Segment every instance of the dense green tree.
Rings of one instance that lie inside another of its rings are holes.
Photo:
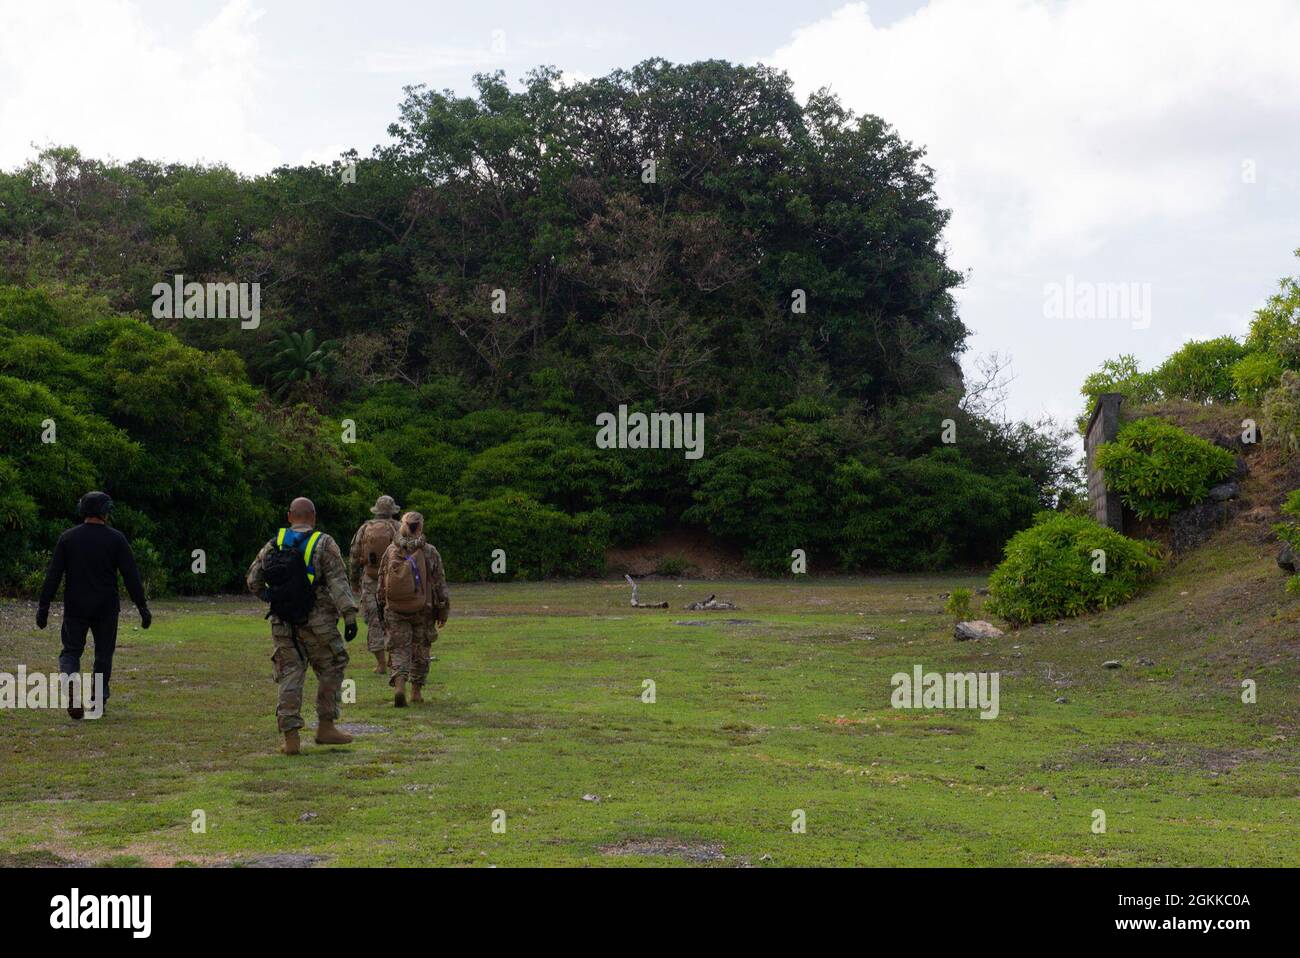
[[[452,513],[444,531],[459,543],[517,508],[516,541],[553,529],[568,545],[527,560],[524,575],[594,570],[593,542],[635,543],[682,522],[737,542],[757,567],[779,572],[796,546],[813,552],[822,567],[914,568],[988,559],[1037,504],[1054,505],[1076,483],[1061,436],[1043,424],[1009,423],[965,396],[957,360],[967,337],[951,296],[963,277],[946,262],[940,238],[949,214],[939,207],[924,154],[876,116],[855,116],[824,90],[798,101],[785,74],[765,66],[649,61],[589,81],[569,82],[547,67],[512,85],[500,74],[478,76],[471,96],[408,87],[384,147],[248,178],[220,166],[102,162],[58,146],[0,178],[0,284],[0,399],[22,412],[0,450],[0,516],[18,536],[6,542],[0,582],[13,584],[64,518],[73,490],[98,483],[121,499],[120,524],[147,545],[155,582],[186,591],[229,586],[292,495],[311,494],[331,530],[344,535],[380,491]],[[706,457],[692,462],[678,450],[597,449],[594,416],[625,404],[635,410],[705,414]],[[232,320],[154,318],[153,289],[181,274],[186,281],[259,283],[262,321],[253,328]],[[41,483],[55,452],[28,447],[42,411],[68,424],[61,482]],[[206,548],[210,573],[199,581],[188,569],[192,549]],[[941,421],[956,423],[956,445],[941,441]],[[481,557],[452,571],[477,577]],[[355,423],[355,443],[342,439],[342,420]]]

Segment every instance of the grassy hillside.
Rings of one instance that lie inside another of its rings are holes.
[[[1237,525],[1171,570],[1143,598],[1111,613],[1022,630],[997,640],[956,644],[942,612],[942,592],[976,578],[896,577],[707,585],[739,603],[737,613],[682,612],[700,587],[659,580],[642,585],[641,600],[671,599],[669,612],[629,610],[625,585],[606,582],[465,586],[454,589],[455,617],[436,649],[429,704],[397,712],[388,704],[385,681],[365,670],[363,641],[355,642],[358,704],[345,708],[344,722],[361,724],[350,748],[310,747],[295,760],[277,755],[266,627],[254,602],[226,600],[163,604],[149,633],[124,625],[112,711],[102,720],[74,725],[60,712],[0,711],[0,863],[439,865],[622,864],[813,865],[1300,864],[1300,602],[1285,595],[1269,549],[1247,525]],[[936,671],[991,670],[1001,673],[1001,715],[988,722],[974,712],[893,710],[889,678],[917,663]],[[0,670],[53,666],[57,631],[36,633],[22,608],[9,606],[0,640]],[[1258,683],[1258,704],[1242,704],[1240,682]],[[793,809],[806,810],[807,834],[790,831]],[[1093,810],[1106,811],[1107,833],[1091,832]],[[189,829],[196,808],[207,813],[206,834]],[[493,809],[506,811],[506,833],[491,831]],[[656,681],[657,702],[640,701],[646,678]]]

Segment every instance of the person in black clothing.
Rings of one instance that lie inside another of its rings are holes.
[[[116,644],[119,608],[117,575],[120,571],[129,595],[139,610],[142,628],[149,629],[152,619],[132,551],[124,535],[105,523],[113,504],[108,494],[96,491],[82,496],[78,508],[83,524],[67,530],[59,538],[49,565],[40,595],[36,621],[38,628],[45,629],[50,605],[66,573],[62,630],[62,649],[59,659],[60,672],[66,675],[78,675],[88,629],[94,636],[94,673],[102,677],[103,701],[98,704],[101,710],[108,698],[113,656]],[[72,718],[81,719],[84,713],[79,703],[75,702],[67,709]]]

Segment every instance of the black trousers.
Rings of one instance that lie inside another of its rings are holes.
[[[116,648],[118,621],[118,609],[91,618],[71,617],[65,615],[62,624],[62,649],[59,659],[60,672],[64,674],[76,674],[80,672],[80,662],[86,645],[87,631],[94,635],[94,658],[93,673],[102,676],[104,701],[108,699],[113,656]]]

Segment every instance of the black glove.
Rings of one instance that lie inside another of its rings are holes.
[[[150,628],[152,621],[152,616],[151,612],[147,606],[140,606],[139,611],[142,628],[146,630]]]
[[[38,628],[42,630],[46,628],[48,620],[49,612],[49,607],[43,605],[38,607],[35,620]]]
[[[257,593],[258,597],[264,602],[270,603],[271,595],[269,587],[265,587]]]
[[[355,620],[346,621],[344,633],[345,641],[349,643],[354,640],[358,633],[358,626]]]

